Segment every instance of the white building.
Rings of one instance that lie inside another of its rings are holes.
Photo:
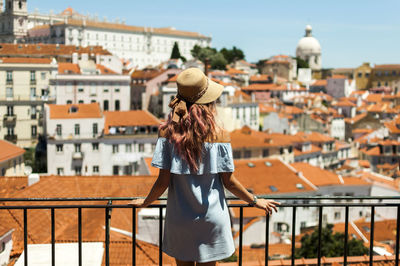
[[[309,25],[307,25],[305,30],[306,32],[305,36],[299,40],[296,50],[296,57],[298,57],[308,62],[309,66],[312,70],[321,70],[322,66],[321,55],[321,46],[319,42],[316,38],[312,36],[312,27]]]
[[[60,175],[131,175],[137,173],[140,158],[151,156],[154,150],[157,136],[159,121],[147,111],[130,111],[102,112],[98,103],[89,104],[45,105],[47,128],[47,153],[48,173]]]
[[[104,18],[101,22],[97,17],[85,16],[80,14],[69,8],[60,14],[52,14],[46,15],[35,12],[29,15],[27,7],[27,0],[6,0],[5,11],[0,14],[0,41],[9,43],[18,42],[68,44],[78,46],[100,45],[119,57],[130,61],[132,66],[142,68],[149,65],[157,65],[169,59],[175,42],[178,44],[181,55],[188,59],[192,59],[190,51],[196,44],[203,47],[211,45],[211,37],[206,36],[196,32],[190,32],[178,30],[172,27],[162,28],[158,28],[131,26],[119,21],[113,22],[109,22]],[[1,11],[3,11],[3,0],[0,3]]]
[[[343,140],[345,139],[345,124],[344,117],[342,116],[336,116],[332,118],[330,128],[330,135],[331,137],[336,139]]]
[[[86,61],[80,60],[79,62],[69,63],[59,63],[58,73],[51,83],[55,87],[57,104],[87,104],[97,102],[100,104],[102,110],[107,111],[125,111],[130,110],[130,103],[131,99],[130,94],[130,76],[118,74],[102,65],[96,64],[92,61]]]

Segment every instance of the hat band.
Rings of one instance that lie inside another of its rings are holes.
[[[199,91],[199,93],[193,96],[189,97],[184,97],[178,93],[177,96],[178,96],[186,101],[190,103],[194,103],[198,100],[204,95],[208,88],[209,84],[209,80],[210,79],[206,78],[206,86]]]

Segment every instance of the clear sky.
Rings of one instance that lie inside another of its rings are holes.
[[[295,49],[298,41],[304,34],[304,28],[309,23],[313,28],[313,36],[320,41],[322,48],[322,63],[324,68],[335,67],[355,67],[364,62],[369,62],[373,64],[394,63],[400,63],[400,0],[340,0],[336,1],[326,0],[240,0],[202,0],[198,1],[188,0],[113,0],[28,0],[28,10],[33,11],[36,7],[41,12],[48,12],[53,9],[57,14],[69,6],[81,13],[96,15],[102,19],[105,15],[109,21],[117,18],[126,20],[129,25],[156,27],[164,27],[171,26],[180,30],[195,31],[212,37],[212,46],[218,48],[235,46],[242,49],[245,53],[247,60],[252,62],[278,54],[295,55]]]

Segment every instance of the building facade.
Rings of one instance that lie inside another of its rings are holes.
[[[21,147],[32,147],[36,145],[38,141],[38,136],[43,133],[43,104],[55,101],[55,93],[49,82],[57,73],[57,61],[45,58],[22,58],[2,58],[0,62],[0,87],[4,88],[0,93],[0,112],[3,116],[3,125],[0,129],[0,138],[15,143]]]

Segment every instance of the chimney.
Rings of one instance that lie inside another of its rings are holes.
[[[29,175],[28,176],[28,186],[30,186],[40,181],[40,177],[39,174],[31,174]]]

